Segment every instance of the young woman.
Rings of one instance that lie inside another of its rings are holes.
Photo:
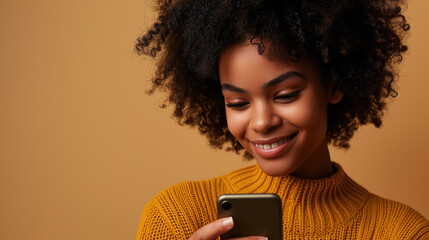
[[[359,126],[367,124],[381,126],[383,110],[389,98],[397,95],[393,86],[396,79],[395,65],[402,60],[402,55],[407,49],[401,39],[409,27],[401,11],[401,1],[389,0],[370,1],[358,0],[286,0],[282,1],[266,0],[159,0],[158,5],[159,17],[150,30],[137,40],[136,53],[157,57],[157,67],[152,90],[165,90],[168,94],[168,103],[174,106],[174,115],[180,124],[197,127],[208,139],[212,146],[243,153],[246,158],[255,158],[258,164],[210,180],[180,183],[166,189],[153,198],[145,207],[136,239],[215,239],[235,226],[232,218],[216,219],[216,200],[219,195],[229,193],[274,193],[280,196],[283,206],[283,239],[429,239],[429,222],[417,212],[403,204],[381,198],[369,192],[349,178],[340,165],[331,161],[327,144],[348,149],[348,143]],[[242,239],[265,239],[262,235]]]

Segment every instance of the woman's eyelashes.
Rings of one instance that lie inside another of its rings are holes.
[[[246,102],[240,102],[238,103],[228,103],[225,105],[229,108],[242,109],[250,103]]]
[[[300,91],[297,91],[292,93],[286,94],[282,94],[275,97],[274,96],[274,101],[282,103],[288,103],[292,101],[299,95]],[[246,108],[250,103],[248,102],[239,102],[235,103],[226,103],[226,107],[238,110],[242,110]]]
[[[278,96],[277,96],[273,99],[278,100],[279,100],[283,102],[286,101],[290,101],[296,97],[297,97],[300,92],[301,91],[297,91],[292,93],[286,94],[282,94]]]

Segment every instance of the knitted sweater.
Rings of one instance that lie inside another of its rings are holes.
[[[314,180],[302,179],[291,176],[275,177],[268,176],[256,165],[235,171],[223,176],[204,181],[186,182],[179,183],[164,190],[154,197],[146,206],[143,213],[136,239],[187,239],[199,228],[215,220],[217,215],[216,200],[219,195],[230,193],[276,193],[282,199],[283,209],[283,231],[284,239],[429,239],[429,222],[423,216],[404,204],[382,198],[369,192],[346,175],[340,165],[334,163],[335,173],[330,177]]]

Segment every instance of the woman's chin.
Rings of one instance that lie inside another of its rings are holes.
[[[264,173],[271,176],[284,176],[288,175],[293,172],[296,168],[293,165],[279,159],[280,160],[274,160],[256,159],[259,166]]]

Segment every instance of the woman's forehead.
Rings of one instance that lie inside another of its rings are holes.
[[[304,57],[296,63],[290,60],[282,60],[271,58],[264,52],[263,54],[259,54],[257,46],[249,44],[237,44],[225,50],[220,57],[219,68],[219,74],[221,82],[242,80],[247,79],[257,78],[268,81],[288,72],[300,72],[307,73],[311,71],[319,71],[319,65],[315,58],[308,57]]]

